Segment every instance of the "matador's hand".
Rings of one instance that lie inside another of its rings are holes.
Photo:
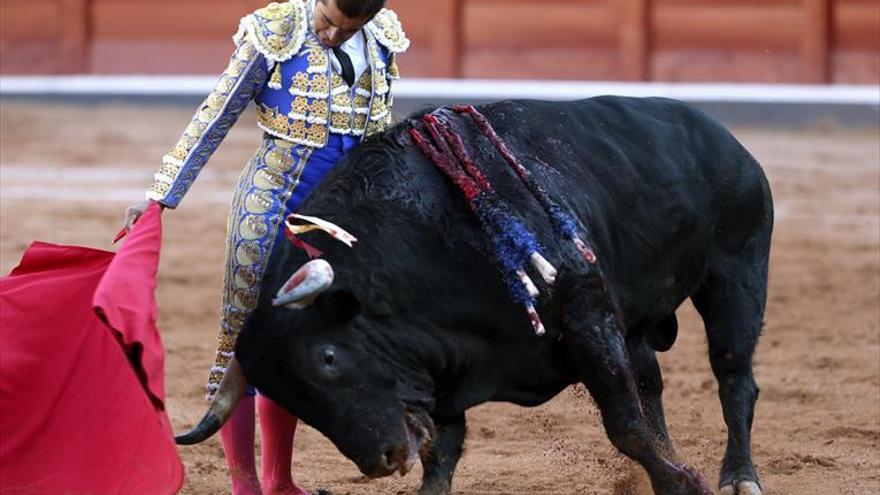
[[[131,228],[146,210],[154,201],[150,200],[146,200],[142,202],[128,207],[125,211],[123,228],[126,233],[130,231]]]

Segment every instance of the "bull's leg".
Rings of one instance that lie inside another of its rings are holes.
[[[662,451],[665,455],[672,456],[674,452],[668,433],[662,400],[663,382],[660,368],[654,350],[647,343],[641,334],[633,338],[627,338],[627,346],[632,364],[642,409],[647,421],[648,427]]]
[[[750,436],[755,406],[759,391],[753,375],[752,359],[762,326],[766,297],[766,258],[762,262],[738,263],[731,261],[722,266],[711,269],[705,282],[693,299],[694,304],[703,318],[707,332],[711,365],[718,384],[724,419],[728,427],[728,442],[721,469],[720,484],[722,495],[759,495],[761,491],[757,474],[751,459],[750,446]]]
[[[424,473],[423,480],[419,495],[447,495],[451,493],[452,480],[456,466],[461,456],[466,430],[465,415],[461,415],[450,419],[435,419],[436,437],[432,447],[422,461]]]
[[[649,475],[654,492],[658,495],[711,495],[711,491],[698,473],[690,468],[674,464],[664,457],[654,440],[641,410],[622,329],[609,306],[601,281],[593,274],[576,275],[563,273],[557,281],[560,287],[558,294],[560,303],[563,345],[568,363],[587,387],[599,408],[608,437],[619,451],[641,464]]]

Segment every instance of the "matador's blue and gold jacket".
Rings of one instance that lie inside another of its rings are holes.
[[[177,206],[207,161],[251,99],[255,101],[259,127],[268,134],[303,147],[318,149],[325,146],[330,133],[363,137],[385,129],[390,124],[392,103],[391,84],[399,76],[395,55],[406,50],[409,44],[395,13],[385,8],[364,27],[369,67],[351,88],[331,69],[329,49],[323,47],[312,32],[305,0],[292,0],[282,3],[272,3],[243,18],[233,39],[237,47],[227,67],[210,94],[201,105],[175,147],[163,157],[163,164],[146,196],[172,209]]]

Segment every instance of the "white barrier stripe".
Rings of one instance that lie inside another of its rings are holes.
[[[39,168],[54,181],[93,183],[94,182],[104,182],[139,181],[146,184],[152,180],[153,171],[131,169],[127,170],[115,167],[84,167],[44,166],[40,165]],[[37,165],[31,166],[13,165],[3,162],[0,172],[0,183],[8,184],[9,180],[34,181],[34,170],[38,169]]]
[[[212,90],[218,78],[211,76],[107,76],[76,75],[72,76],[0,76],[0,95],[126,95],[185,96],[192,95],[205,96]]]
[[[36,186],[3,186],[0,190],[0,201],[29,200],[37,199],[42,202],[63,201],[100,202],[120,202],[128,204],[133,204],[143,200],[145,190],[140,188],[87,189],[81,188],[60,187],[56,188]],[[231,200],[231,192],[189,193],[186,198],[187,202],[202,202],[214,204],[228,204]]]
[[[518,80],[436,79],[403,78],[395,83],[395,98],[467,100],[472,99],[536,98],[549,99],[575,99],[606,94],[629,96],[662,96],[695,102],[741,102],[864,105],[880,105],[880,85],[826,85],[772,84],[595,82]],[[216,81],[215,76],[113,76],[76,75],[72,76],[0,76],[0,96],[23,95],[128,95],[155,96],[203,96],[210,92]]]
[[[880,105],[880,86],[840,85],[783,85],[749,84],[638,83],[626,82],[590,82],[483,80],[423,80],[411,81],[403,80],[395,86],[395,97],[460,99],[465,98],[494,99],[517,98],[576,99],[601,95],[615,95],[639,97],[660,96],[688,101],[792,103],[841,104]]]
[[[134,167],[114,166],[79,166],[32,164],[11,163],[4,161],[0,170],[0,183],[11,180],[34,181],[34,170],[38,168],[44,174],[52,181],[70,183],[121,182],[126,181],[144,184],[145,189],[153,182],[154,171],[145,166],[141,170]],[[199,183],[223,183],[234,184],[240,173],[239,171],[221,171],[208,169],[200,172]]]

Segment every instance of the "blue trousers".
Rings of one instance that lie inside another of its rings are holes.
[[[227,229],[227,244],[223,299],[221,309],[217,351],[207,386],[207,399],[212,400],[234,351],[235,341],[248,316],[256,307],[262,278],[270,255],[275,245],[284,239],[283,227],[285,218],[296,209],[322,181],[330,170],[359,142],[358,138],[331,133],[327,145],[319,149],[301,146],[267,136],[241,175],[232,201]]]

